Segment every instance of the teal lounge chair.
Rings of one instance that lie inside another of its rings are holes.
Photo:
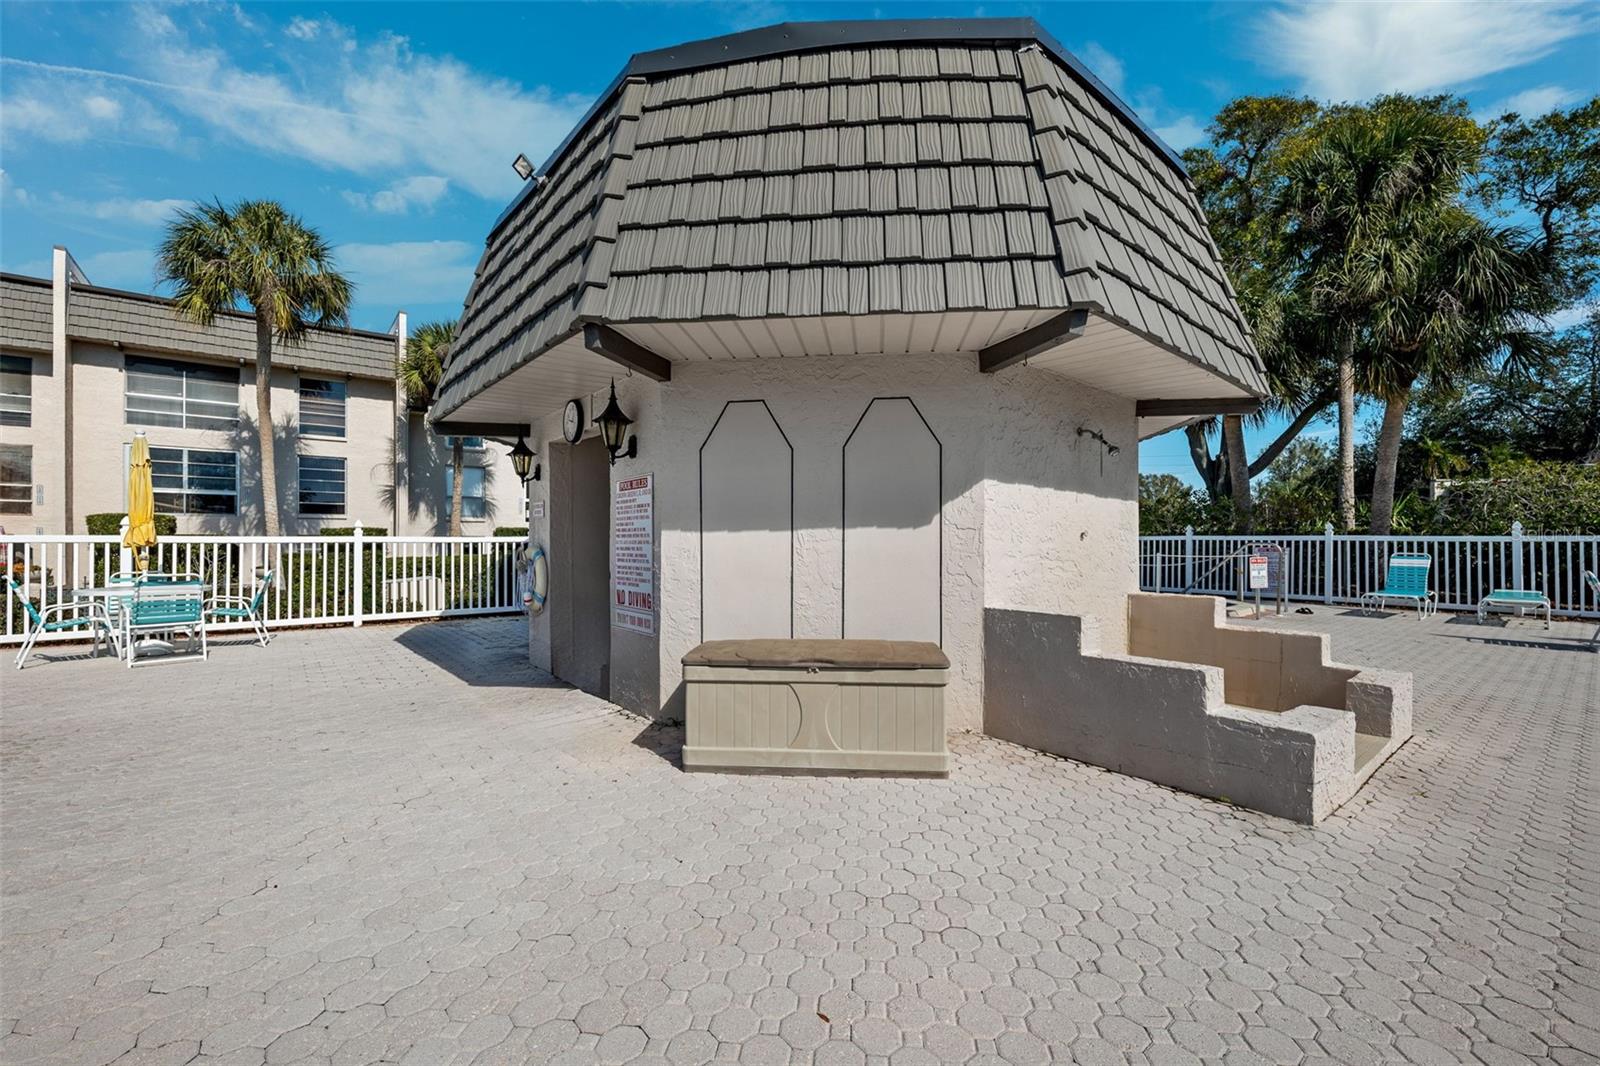
[[[207,620],[248,621],[254,629],[260,645],[265,648],[271,638],[262,619],[265,596],[273,578],[273,572],[269,570],[264,573],[252,597],[236,596],[215,596],[209,601],[205,612]]]
[[[22,588],[15,580],[7,576],[8,587],[23,605],[29,624],[22,647],[14,660],[16,668],[20,670],[38,638],[47,633],[88,631],[94,641],[94,651],[98,653],[101,637],[105,638],[109,647],[117,648],[117,632],[107,614],[104,604],[92,601],[65,601],[47,605],[42,608],[37,607],[26,597]]]
[[[1552,605],[1550,600],[1544,593],[1531,590],[1505,589],[1492,589],[1488,595],[1480,599],[1477,608],[1477,622],[1482,625],[1490,607],[1503,607],[1515,609],[1520,616],[1522,610],[1529,607],[1537,609],[1542,607],[1545,615],[1544,628],[1550,629]]]
[[[1417,603],[1419,619],[1437,610],[1436,595],[1427,586],[1432,557],[1428,554],[1398,553],[1389,557],[1383,588],[1363,594],[1359,601],[1364,611],[1382,610],[1389,600],[1411,600]]]

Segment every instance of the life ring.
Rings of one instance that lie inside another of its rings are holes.
[[[522,594],[523,605],[530,613],[536,615],[542,612],[548,597],[548,559],[543,547],[535,549],[525,571],[525,588]]]

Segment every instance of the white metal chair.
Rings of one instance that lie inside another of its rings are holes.
[[[260,646],[266,647],[271,638],[262,619],[265,597],[273,578],[273,571],[267,570],[263,575],[252,597],[225,595],[212,597],[207,603],[205,610],[207,620],[217,620],[248,621],[256,634]]]
[[[1593,571],[1585,570],[1583,574],[1584,581],[1595,601],[1597,606],[1600,606],[1600,577]],[[1590,643],[1600,647],[1600,626],[1597,626],[1595,633],[1591,637]]]
[[[117,640],[118,631],[113,625],[103,604],[97,602],[68,600],[37,607],[26,597],[22,588],[15,580],[8,577],[7,582],[10,590],[22,604],[30,624],[21,648],[14,661],[16,668],[20,670],[38,638],[47,633],[82,631],[88,629],[94,640],[94,652],[98,653],[101,637],[105,638],[109,646],[119,651]]]

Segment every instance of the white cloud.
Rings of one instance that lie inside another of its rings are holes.
[[[1078,56],[1091,71],[1114,92],[1121,96],[1124,92],[1125,80],[1125,68],[1122,60],[1097,42],[1090,41],[1077,51]]]
[[[100,136],[115,141],[142,141],[163,144],[178,135],[174,123],[140,100],[120,98],[89,82],[75,81],[54,84],[38,79],[7,78],[5,92],[0,98],[0,142],[9,148],[23,140],[38,140],[53,144],[80,144]],[[2,61],[11,66],[17,62],[7,57]]]
[[[1561,309],[1544,318],[1542,324],[1544,328],[1553,332],[1563,332],[1585,323],[1597,310],[1597,304],[1576,303]]]
[[[0,169],[0,202],[11,201],[26,207],[32,200],[30,193],[16,183],[4,169]]]
[[[464,241],[410,241],[389,243],[350,243],[334,247],[336,266],[357,285],[357,299],[366,307],[402,307],[435,304],[458,304],[463,301],[472,278],[480,247]]]
[[[296,16],[290,22],[284,31],[289,37],[300,40],[311,40],[318,36],[322,28],[322,24],[319,20]]]
[[[172,217],[178,210],[192,206],[192,201],[172,198],[160,199],[117,198],[86,203],[62,201],[65,206],[98,219],[110,221],[124,221],[143,226],[153,226],[163,223]]]
[[[433,171],[451,184],[491,199],[508,198],[521,186],[509,163],[520,151],[537,160],[554,148],[591,102],[482,73],[452,57],[416,53],[405,38],[386,34],[364,43],[330,20],[290,22],[285,32],[296,38],[296,47],[260,53],[257,35],[204,23],[212,8],[134,8],[126,26],[128,70],[97,70],[43,64],[9,55],[6,99],[0,122],[8,140],[22,136],[57,142],[120,134],[123,124],[85,114],[91,109],[152,110],[165,122],[168,141],[147,133],[150,143],[168,144],[180,123],[185,132],[231,140],[265,154],[294,157],[328,168],[362,174]]]
[[[153,287],[155,253],[147,249],[104,251],[74,258],[94,285],[148,292]]]
[[[1205,124],[1189,115],[1180,115],[1170,121],[1154,128],[1156,135],[1171,148],[1180,151],[1205,141],[1206,137]]]
[[[346,201],[359,209],[391,214],[405,214],[414,207],[430,211],[449,189],[449,179],[436,175],[418,175],[394,181],[387,188],[371,193],[347,190],[341,194]]]
[[[1480,118],[1497,118],[1505,114],[1514,112],[1526,118],[1538,117],[1558,108],[1565,107],[1582,100],[1584,93],[1553,85],[1547,85],[1527,89],[1495,102],[1481,112]]]
[[[83,102],[85,112],[93,119],[105,121],[113,121],[121,117],[123,110],[122,105],[119,101],[97,94],[86,97]]]
[[[1594,23],[1583,3],[1565,0],[1542,3],[1489,3],[1470,0],[1402,0],[1398,2],[1291,4],[1270,11],[1262,28],[1261,49],[1267,63],[1298,79],[1301,89],[1323,99],[1356,100],[1387,92],[1424,92],[1462,86],[1485,75],[1525,65],[1546,56],[1562,42],[1586,31]]]

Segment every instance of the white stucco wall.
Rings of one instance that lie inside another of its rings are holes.
[[[655,474],[658,640],[611,630],[612,701],[640,712],[682,717],[681,656],[700,641],[700,575],[699,448],[727,401],[764,399],[794,448],[795,637],[838,637],[843,621],[842,446],[869,402],[876,397],[911,396],[943,445],[943,645],[953,664],[947,702],[950,728],[981,727],[983,607],[1002,606],[1099,616],[1107,641],[1125,641],[1125,596],[1136,590],[1137,458],[1134,403],[1025,366],[982,376],[971,356],[824,357],[674,364],[672,382],[660,385],[640,378],[619,378],[618,395],[640,439],[640,456],[612,467],[613,478]],[[530,620],[530,655],[539,666],[549,663],[549,612]],[[539,422],[536,447],[542,457],[559,434],[558,415]],[[1099,443],[1074,433],[1079,424],[1101,431],[1121,450],[1102,459]],[[549,504],[532,522],[535,544],[549,544]],[[531,498],[547,501],[547,484],[534,484]],[[586,402],[586,418],[593,415],[599,395]]]

